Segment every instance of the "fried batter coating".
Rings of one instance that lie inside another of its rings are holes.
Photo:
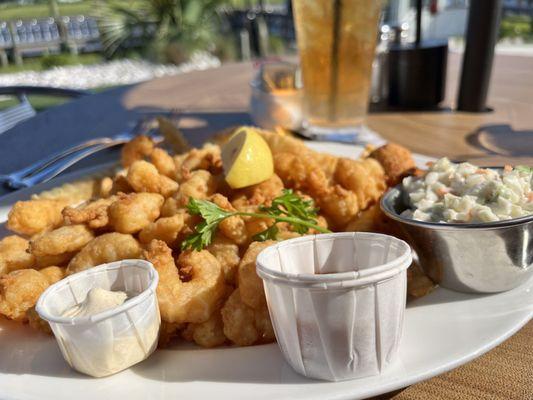
[[[160,175],[158,171],[154,165],[143,160],[141,160],[133,163],[130,167],[127,174],[127,180],[136,193],[142,192],[159,193],[166,197],[170,196],[178,190],[178,183],[163,175]]]
[[[402,179],[415,169],[416,166],[410,151],[404,147],[393,143],[388,143],[373,151],[370,156],[378,161],[383,168],[387,177],[387,184],[390,186],[394,186],[402,181]]]
[[[105,198],[110,197],[112,193],[114,184],[113,183],[113,179],[110,177],[105,177],[100,180],[98,191],[100,196],[100,197]]]
[[[245,223],[241,216],[232,216],[227,218],[220,222],[219,227],[220,231],[228,238],[240,245],[245,244],[248,240],[248,234]],[[211,197],[211,201],[223,209],[230,211],[236,211],[235,209],[225,196],[217,193]]]
[[[151,223],[142,229],[139,234],[139,239],[141,243],[146,244],[150,243],[151,241],[155,239],[164,241],[167,245],[171,246],[177,239],[180,232],[183,228],[185,224],[184,219],[184,213],[178,213],[170,217],[165,217],[161,218],[156,221]]]
[[[67,225],[48,232],[44,232],[36,236],[30,241],[29,248],[30,253],[37,257],[49,255],[58,255],[78,251],[94,238],[93,232],[84,225]]]
[[[161,217],[170,217],[178,213],[178,211],[183,208],[178,204],[178,200],[174,197],[168,197],[170,198],[166,198],[164,203],[161,209]]]
[[[162,319],[159,334],[158,348],[164,348],[170,346],[174,340],[180,336],[180,332],[187,326],[183,323],[170,323],[163,320]]]
[[[126,168],[133,164],[135,161],[142,160],[151,155],[155,145],[152,139],[144,135],[139,135],[129,142],[124,145],[121,152],[121,161],[122,165]]]
[[[313,195],[318,195],[325,192],[329,185],[328,179],[318,163],[314,158],[312,154],[306,153],[301,155],[297,155],[290,153],[278,153],[274,155],[274,166],[276,174],[280,177],[286,186],[309,193]]]
[[[66,268],[62,268],[57,266],[49,266],[38,271],[42,274],[47,278],[50,284],[54,284],[62,279],[66,276]]]
[[[326,192],[317,197],[317,204],[320,209],[328,218],[332,224],[332,226],[338,230],[342,229],[359,211],[359,203],[357,195],[353,192],[344,188],[339,185],[335,185],[328,188]]]
[[[150,156],[150,161],[156,168],[160,174],[168,177],[174,180],[178,179],[177,178],[177,173],[176,166],[172,157],[164,150],[160,148],[155,148]]]
[[[207,321],[198,324],[192,323],[188,325],[186,329],[181,333],[186,340],[192,341],[201,346],[206,348],[210,348],[222,345],[228,340],[224,334],[222,318],[220,311],[215,311]]]
[[[0,276],[1,276],[15,270],[30,268],[35,265],[35,259],[33,255],[27,252],[29,241],[17,235],[11,235],[0,240]]]
[[[387,188],[386,183],[385,173],[382,166],[374,158],[369,158],[358,160],[354,160],[346,158],[340,158],[337,165],[334,176],[336,182],[356,194],[358,201],[359,209],[364,210],[371,204],[376,202]]]
[[[223,323],[223,330],[226,337],[235,344],[242,346],[252,345],[259,342],[264,343],[270,342],[275,339],[267,308],[266,307],[255,311],[241,300],[240,290],[238,287],[231,295],[222,308],[221,312]]]
[[[240,261],[239,248],[235,243],[221,234],[217,234],[210,245],[206,248],[220,263],[224,274],[225,282],[228,284],[235,285],[238,267]]]
[[[238,192],[237,191],[237,196],[243,194],[247,197],[250,204],[257,205],[268,205],[275,198],[281,195],[283,190],[284,186],[283,182],[279,176],[274,174],[268,179],[258,184],[247,187]]]
[[[207,170],[213,173],[220,173],[222,170],[221,150],[219,146],[211,143],[205,143],[201,149],[194,148],[182,156],[177,156],[173,158],[176,166],[177,171],[179,171],[179,175],[184,176],[188,172],[199,170]]]
[[[433,282],[423,271],[419,264],[413,261],[413,263],[407,271],[407,292],[410,298],[419,298],[424,296],[430,293],[436,286]]]
[[[155,240],[149,246],[145,256],[147,260],[153,263],[160,277],[157,293],[162,319],[168,322],[179,323],[185,322],[198,323],[207,321],[217,307],[225,293],[224,280],[221,266],[215,257],[205,250],[199,252],[193,251],[182,252],[178,258],[178,266],[192,277],[187,281],[182,281],[172,255],[171,250],[164,242]]]
[[[63,208],[67,205],[67,200],[60,200],[38,199],[40,200],[19,201],[14,204],[8,215],[7,228],[19,234],[31,236],[41,232],[41,231],[59,226],[63,220],[61,212]]]
[[[68,206],[63,209],[62,214],[64,219],[64,223],[68,225],[85,224],[92,229],[98,229],[107,226],[109,222],[108,210],[109,206],[118,198],[115,196],[110,196],[110,197],[87,202],[76,207],[72,207]]]
[[[97,237],[91,241],[76,254],[68,264],[67,273],[71,274],[105,263],[126,259],[136,259],[140,258],[142,249],[140,245],[134,237],[128,234],[112,232]]]
[[[119,194],[118,199],[110,205],[108,209],[109,221],[114,230],[120,233],[135,233],[140,231],[158,218],[160,214],[160,210],[164,202],[164,198],[160,195],[155,193],[131,193],[129,194]]]
[[[190,197],[197,199],[205,199],[216,191],[216,182],[211,173],[205,170],[198,170],[190,173],[185,180],[179,187],[176,197],[180,206],[186,206]]]
[[[26,321],[27,317],[26,313],[30,308],[34,307],[38,299],[47,287],[54,282],[45,274],[33,269],[20,269],[0,277],[0,313],[10,319],[18,321]]]
[[[35,257],[35,269],[41,269],[52,266],[63,266],[67,265],[69,261],[73,258],[76,252],[71,252],[55,255],[44,255]]]
[[[256,258],[260,252],[274,243],[274,241],[265,241],[263,242],[252,242],[243,256],[238,268],[238,286],[240,290],[240,296],[243,302],[248,306],[254,309],[259,309],[266,306],[266,301],[262,279],[256,274]]]

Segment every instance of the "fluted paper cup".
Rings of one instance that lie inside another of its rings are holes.
[[[257,258],[257,273],[263,280],[269,310],[278,343],[287,362],[299,373],[311,378],[335,381],[366,377],[379,374],[395,359],[402,331],[406,297],[406,270],[412,262],[411,248],[403,241],[383,234],[346,232],[302,237],[281,242],[262,251]]]
[[[63,356],[70,366],[80,372],[96,377],[107,376],[125,369],[146,359],[156,348],[159,334],[160,320],[156,291],[159,276],[151,263],[143,260],[122,260],[86,270],[70,276],[49,287],[40,297],[36,306],[36,310],[40,317],[49,322]],[[84,301],[90,289],[99,287],[106,290],[127,292],[128,298],[124,304],[98,314],[82,317],[63,317],[64,312]]]

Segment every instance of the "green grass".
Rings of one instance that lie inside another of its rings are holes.
[[[4,20],[23,19],[27,19],[47,17],[51,15],[50,9],[47,3],[24,5],[20,5],[12,3],[8,3],[0,6],[0,19]],[[60,3],[59,8],[61,15],[73,15],[82,14],[86,15],[91,13],[91,11],[94,6],[94,0],[86,0],[81,2],[71,3]]]
[[[23,65],[19,65],[21,66],[11,64],[5,67],[0,67],[0,74],[5,73],[12,73],[24,71],[41,71],[45,70],[42,64],[42,58],[41,57],[37,58],[23,58]],[[66,55],[62,56],[66,59],[68,65],[76,65],[80,64],[85,65],[98,63],[104,60],[102,54],[92,53],[86,53],[88,54],[70,55]]]

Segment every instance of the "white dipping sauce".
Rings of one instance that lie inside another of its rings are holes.
[[[69,309],[63,313],[62,317],[82,317],[91,316],[122,305],[127,300],[127,293],[120,291],[110,291],[100,288],[92,288],[87,294],[85,300],[81,303]]]

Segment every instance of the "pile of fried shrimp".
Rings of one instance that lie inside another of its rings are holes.
[[[28,323],[31,327],[49,332],[49,325],[38,317],[34,307],[40,295],[47,287],[69,275],[101,264],[120,260],[141,258],[152,262],[160,277],[157,293],[162,322],[159,346],[163,347],[182,339],[207,347],[231,344],[242,346],[271,342],[275,339],[267,308],[262,282],[255,272],[255,260],[259,252],[274,242],[254,242],[251,238],[274,222],[263,218],[232,216],[221,222],[212,243],[202,251],[180,250],[181,241],[194,231],[200,217],[188,215],[186,206],[190,198],[211,200],[223,209],[255,212],[281,194],[284,188],[292,188],[298,195],[312,200],[319,209],[318,224],[334,231],[373,231],[396,234],[379,210],[378,201],[387,188],[397,183],[415,167],[411,153],[403,147],[391,143],[367,152],[358,159],[341,158],[311,150],[296,138],[258,130],[272,150],[275,174],[264,182],[234,191],[225,182],[219,145],[210,143],[175,156],[157,146],[148,136],[138,136],[122,148],[120,171],[98,180],[89,199],[80,203],[79,196],[46,197],[16,202],[9,214],[6,228],[15,233],[0,240],[0,315],[7,319]],[[417,296],[425,294],[432,285],[424,275],[409,279],[409,294]],[[281,223],[279,241],[300,235]]]

